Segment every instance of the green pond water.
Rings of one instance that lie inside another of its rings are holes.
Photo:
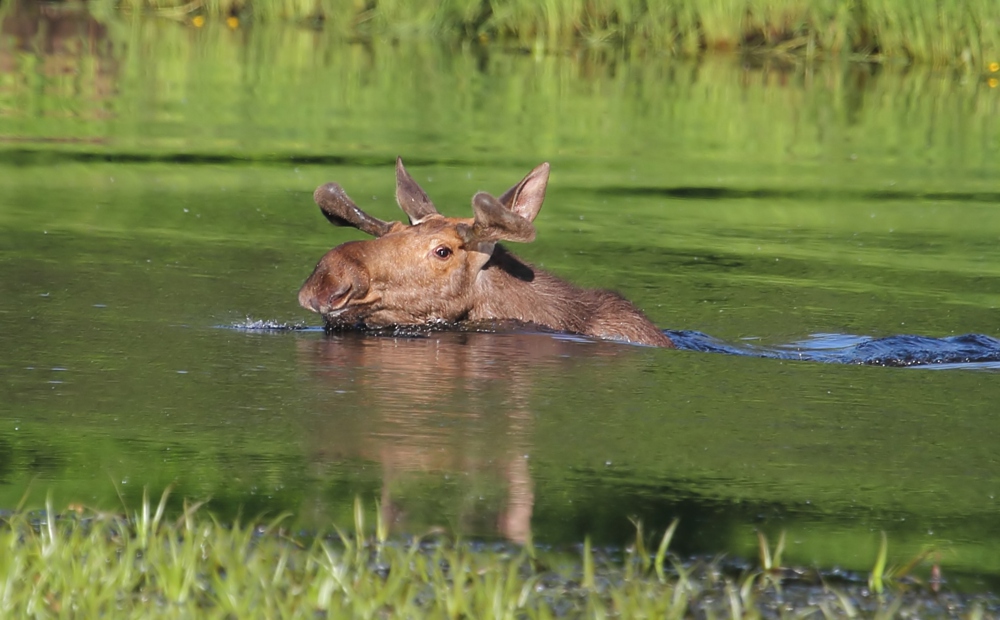
[[[624,60],[609,50],[539,56],[495,48],[445,48],[428,41],[350,43],[291,26],[234,31],[212,23],[199,30],[173,22],[7,11],[0,52],[0,507],[82,504],[112,509],[173,485],[173,500],[211,498],[210,509],[225,517],[289,511],[306,527],[349,523],[355,496],[380,507],[396,533],[422,533],[435,526],[460,534],[562,545],[584,539],[617,546],[634,538],[633,517],[655,533],[680,516],[676,551],[756,557],[758,529],[772,540],[787,531],[786,563],[868,570],[885,530],[892,560],[902,562],[932,545],[948,578],[975,588],[1000,576],[1000,382],[989,366],[941,371],[790,361],[638,347],[537,334],[435,334],[422,339],[323,334],[319,318],[297,307],[297,290],[325,250],[363,234],[329,226],[310,199],[315,186],[335,179],[369,212],[386,220],[402,217],[393,200],[393,163],[397,153],[445,214],[467,215],[474,191],[502,192],[542,160],[553,169],[536,242],[511,248],[523,257],[578,284],[619,289],[664,329],[697,330],[729,343],[775,346],[829,333],[867,336],[1000,334],[1000,91],[976,75],[845,64],[787,66],[725,55],[688,63],[651,56]],[[250,320],[311,326],[297,331],[232,329]]]

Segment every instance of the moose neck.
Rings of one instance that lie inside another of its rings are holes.
[[[513,320],[536,324],[560,331],[663,347],[672,347],[672,342],[633,305],[619,295],[609,291],[579,288],[523,261],[498,244],[491,258],[484,268],[476,286],[474,304],[468,316],[469,320]]]

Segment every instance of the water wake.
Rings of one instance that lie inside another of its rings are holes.
[[[841,334],[814,334],[803,340],[787,344],[768,347],[741,343],[729,343],[700,332],[685,330],[664,330],[679,349],[683,350],[787,360],[796,360],[828,363],[940,369],[979,369],[1000,370],[1000,339],[980,334],[970,334],[941,338],[910,335],[899,335],[880,338]],[[427,337],[440,331],[510,332],[558,335],[546,330],[535,331],[534,327],[511,322],[488,322],[453,325],[445,324],[357,330],[379,336],[398,337]],[[249,332],[274,332],[295,331],[324,332],[325,328],[249,318],[245,321],[222,327]]]
[[[702,333],[693,331],[668,331],[667,335],[671,337],[679,349],[788,360],[799,360],[829,363],[907,367],[914,366],[939,369],[954,368],[979,369],[1000,369],[1000,340],[981,334],[971,334],[942,338],[908,335],[901,335],[878,338],[839,334],[815,334],[804,340],[784,345],[769,347],[727,343]]]

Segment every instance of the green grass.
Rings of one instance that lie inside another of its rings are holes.
[[[873,59],[901,59],[938,64],[960,64],[982,67],[1000,59],[1000,16],[992,0],[759,0],[681,0],[669,3],[636,0],[384,0],[193,0],[123,0],[115,3],[122,11],[152,13],[203,25],[205,18],[229,18],[231,28],[246,20],[296,20],[348,37],[379,37],[434,36],[456,40],[501,41],[509,45],[536,50],[562,50],[611,45],[641,53],[691,55],[710,50],[742,50],[811,57],[820,54],[845,54]],[[96,0],[95,4],[107,5],[113,0]]]
[[[173,521],[166,519],[165,496],[155,508],[147,499],[130,518],[78,508],[61,515],[15,513],[0,528],[0,612],[5,617],[57,617],[354,618],[427,617],[444,618],[661,617],[803,617],[813,614],[829,617],[890,617],[898,613],[934,618],[947,608],[952,617],[981,617],[985,606],[977,597],[933,592],[912,583],[905,594],[898,583],[872,595],[858,583],[830,584],[772,564],[769,552],[767,566],[736,571],[720,562],[682,562],[667,551],[676,523],[661,536],[655,555],[648,551],[641,526],[637,527],[636,543],[615,558],[616,551],[592,550],[589,539],[577,553],[454,542],[440,536],[406,541],[389,540],[381,521],[369,532],[360,501],[355,501],[354,532],[306,536],[291,536],[278,517],[264,523],[220,523],[193,504]],[[884,546],[878,562],[884,567]]]

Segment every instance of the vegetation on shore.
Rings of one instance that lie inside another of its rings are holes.
[[[682,0],[666,4],[641,0],[447,0],[374,0],[370,2],[329,0],[113,0],[126,12],[152,12],[202,25],[206,18],[227,18],[231,27],[237,27],[241,20],[297,20],[349,37],[429,35],[458,40],[498,41],[521,48],[537,50],[563,50],[592,46],[612,46],[642,53],[692,56],[711,50],[761,51],[792,56],[845,55],[874,60],[900,59],[928,63],[987,67],[1000,59],[1000,15],[993,0],[799,0]]]
[[[174,523],[165,518],[165,501],[154,507],[147,500],[131,518],[74,509],[65,514],[9,515],[0,529],[0,563],[6,578],[0,585],[0,609],[5,617],[205,617],[209,618],[302,617],[491,617],[496,618],[607,617],[803,617],[814,613],[829,617],[956,616],[978,618],[993,610],[978,598],[937,592],[937,587],[912,586],[904,592],[901,575],[886,568],[884,544],[868,581],[844,579],[834,586],[821,576],[780,567],[782,540],[773,551],[761,536],[760,567],[735,570],[716,561],[683,562],[667,553],[676,522],[649,549],[640,526],[634,544],[618,558],[583,544],[579,561],[569,555],[508,546],[450,542],[441,538],[396,542],[388,540],[383,523],[377,522],[372,536],[365,527],[365,513],[359,501],[355,502],[354,533],[305,537],[289,535],[278,518],[265,525],[222,524],[190,505]]]

